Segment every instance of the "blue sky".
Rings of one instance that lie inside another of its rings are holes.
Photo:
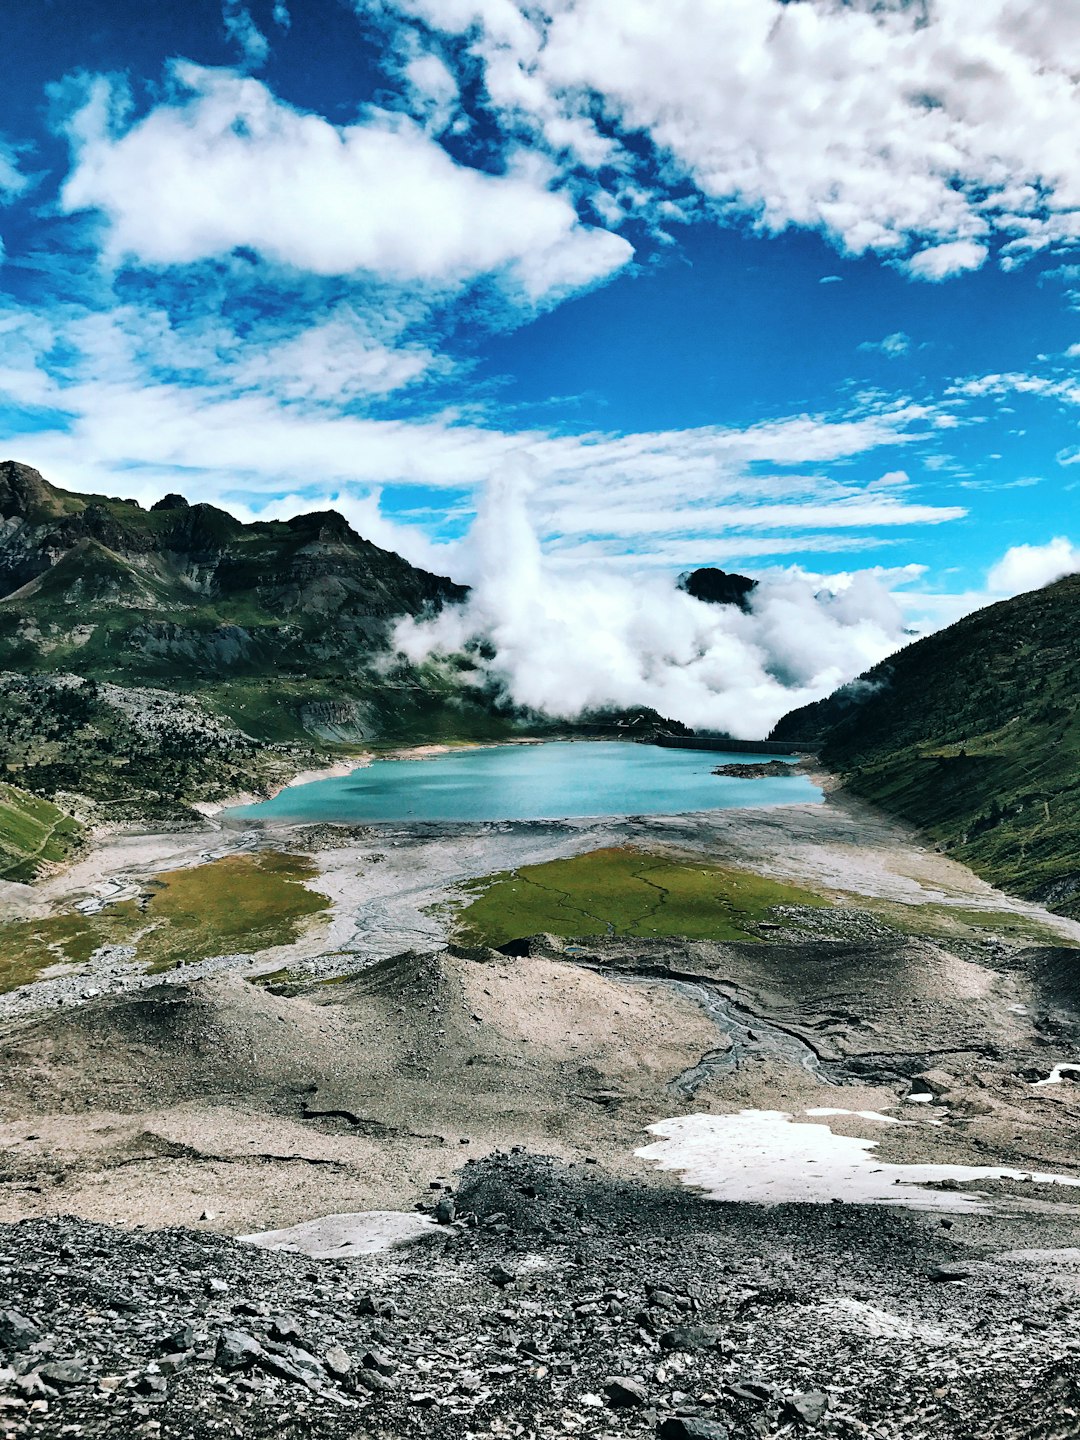
[[[154,498],[173,488],[251,516],[337,503],[362,531],[422,562],[474,578],[480,563],[465,537],[491,477],[517,466],[525,513],[549,566],[673,574],[697,564],[826,578],[872,570],[922,625],[1079,565],[1080,265],[1080,13],[1045,0],[936,0],[836,6],[823,0],[553,0],[544,17],[512,0],[229,0],[42,0],[5,18],[6,75],[0,89],[0,415],[6,450],[67,487]]]

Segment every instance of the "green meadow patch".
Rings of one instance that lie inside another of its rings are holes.
[[[136,960],[155,972],[222,954],[253,953],[297,940],[309,919],[327,909],[328,898],[307,887],[318,871],[309,858],[268,850],[254,855],[233,855],[196,867],[165,872],[155,877],[141,897],[109,906],[95,915],[66,914],[45,919],[0,924],[0,993],[29,982],[48,966],[83,964],[102,945],[133,945]]]
[[[78,822],[50,802],[9,784],[0,784],[0,879],[27,883],[33,880],[43,864],[61,862],[75,845],[81,832]]]
[[[755,929],[779,906],[825,907],[828,903],[813,892],[742,869],[621,847],[609,847],[575,857],[496,874],[462,886],[469,898],[458,910],[454,925],[456,938],[463,943],[496,946],[534,933],[549,932],[566,938],[595,936],[650,937],[674,936],[722,941],[761,940]]]

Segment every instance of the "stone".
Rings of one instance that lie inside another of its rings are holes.
[[[630,1408],[645,1405],[648,1400],[647,1391],[641,1382],[631,1377],[613,1376],[605,1380],[603,1388],[604,1394],[612,1408]]]
[[[962,1265],[945,1263],[932,1266],[927,1273],[930,1279],[937,1282],[959,1282],[971,1278],[973,1272]]]
[[[221,1368],[228,1371],[250,1368],[263,1352],[261,1345],[250,1335],[239,1330],[226,1329],[220,1333],[217,1344],[215,1358],[216,1364]]]
[[[676,1415],[663,1418],[657,1426],[657,1440],[729,1440],[730,1431],[727,1425],[717,1421],[701,1417]]]
[[[83,1367],[75,1362],[61,1361],[50,1361],[38,1367],[36,1374],[48,1385],[60,1389],[74,1388],[90,1383],[91,1377]]]
[[[718,1344],[720,1339],[720,1331],[718,1327],[705,1324],[689,1324],[675,1327],[659,1336],[660,1347],[667,1351],[696,1351],[711,1348]]]
[[[829,1407],[829,1396],[824,1391],[808,1391],[789,1397],[783,1404],[784,1417],[804,1426],[811,1427],[818,1425],[824,1417]]]
[[[323,1357],[323,1365],[328,1374],[336,1380],[343,1380],[352,1372],[353,1364],[350,1356],[339,1346],[332,1346]]]
[[[218,1277],[211,1277],[206,1280],[204,1288],[207,1295],[211,1296],[215,1296],[227,1294],[230,1288],[228,1282]]]
[[[365,1352],[362,1358],[362,1364],[367,1369],[374,1370],[383,1375],[388,1376],[393,1374],[397,1367],[392,1358],[380,1349],[373,1347]]]
[[[0,1312],[0,1347],[10,1352],[25,1351],[42,1338],[42,1332],[30,1319],[17,1310],[9,1309]]]

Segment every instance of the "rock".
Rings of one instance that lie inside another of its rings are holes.
[[[216,1212],[209,1209],[204,1209],[199,1216],[200,1221],[213,1221],[216,1217]]]
[[[32,1321],[20,1312],[10,1309],[0,1312],[0,1347],[10,1352],[25,1351],[42,1338],[42,1333]]]
[[[228,1294],[230,1288],[228,1282],[218,1277],[211,1277],[206,1280],[204,1287],[205,1293],[209,1296],[216,1296]]]
[[[163,1375],[170,1376],[185,1370],[190,1364],[192,1356],[190,1352],[176,1352],[165,1355],[158,1363],[159,1369]]]
[[[355,1383],[375,1393],[393,1391],[396,1387],[394,1380],[374,1369],[362,1368],[355,1373]]]
[[[363,1354],[362,1363],[366,1369],[373,1370],[385,1376],[392,1375],[397,1368],[393,1359],[382,1350],[372,1347]]]
[[[603,1390],[611,1408],[629,1408],[645,1405],[648,1400],[648,1394],[643,1384],[632,1377],[614,1376],[605,1380]]]
[[[220,1333],[216,1347],[215,1362],[221,1368],[228,1371],[250,1368],[263,1352],[258,1342],[250,1335],[242,1331],[227,1329]]]
[[[667,1417],[660,1421],[656,1431],[658,1440],[729,1440],[730,1430],[726,1424],[710,1419],[693,1416],[676,1416]]]
[[[91,1377],[85,1369],[77,1363],[64,1361],[50,1361],[38,1367],[36,1373],[47,1385],[60,1389],[74,1388],[90,1383]]]
[[[453,1197],[443,1197],[438,1203],[435,1210],[435,1218],[438,1223],[444,1225],[449,1225],[454,1223],[456,1216],[456,1205]]]
[[[323,1365],[328,1374],[336,1380],[342,1381],[352,1372],[353,1364],[349,1355],[339,1346],[334,1346],[327,1351],[323,1358]]]
[[[937,1282],[959,1282],[971,1278],[973,1272],[962,1265],[945,1263],[932,1266],[927,1273],[930,1279]]]
[[[783,1409],[784,1417],[804,1426],[811,1427],[818,1425],[824,1417],[829,1407],[829,1396],[824,1391],[808,1391],[790,1397],[784,1402]]]
[[[172,1354],[187,1352],[193,1350],[195,1342],[195,1333],[192,1326],[185,1324],[161,1339],[158,1343],[159,1350]]]
[[[708,1349],[718,1344],[720,1339],[720,1327],[704,1324],[690,1324],[675,1327],[659,1336],[660,1347],[667,1351],[694,1351]]]
[[[168,1387],[166,1379],[160,1374],[146,1374],[139,1378],[134,1388],[138,1395],[157,1400],[163,1400],[167,1397]]]

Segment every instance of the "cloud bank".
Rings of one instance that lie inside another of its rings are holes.
[[[620,166],[626,178],[606,185],[608,208],[647,215],[658,226],[678,217],[690,185],[716,215],[749,214],[772,233],[793,226],[819,228],[848,254],[872,251],[898,259],[915,278],[936,282],[982,265],[996,239],[1008,264],[1036,251],[1080,237],[1080,166],[1073,138],[1080,127],[1080,9],[1048,0],[837,0],[666,0],[551,0],[543,9],[510,0],[354,0],[363,13],[395,10],[465,44],[465,56],[483,78],[489,105],[505,125],[531,126],[537,143],[583,167]],[[650,140],[668,185],[645,181],[629,134]],[[684,195],[671,209],[672,190]]]
[[[1080,548],[1065,537],[1056,537],[1044,545],[1021,544],[1010,548],[988,574],[988,588],[994,596],[1010,596],[1042,587],[1069,574],[1080,572]]]
[[[428,621],[402,620],[395,631],[395,644],[414,661],[454,653],[479,637],[495,648],[487,673],[513,703],[566,719],[591,708],[649,705],[670,719],[747,738],[761,737],[786,711],[822,696],[895,649],[903,637],[902,613],[879,577],[866,573],[846,576],[826,590],[797,575],[762,581],[748,615],[735,607],[708,605],[675,588],[670,575],[626,575],[599,566],[562,567],[544,555],[525,504],[537,481],[534,468],[516,461],[501,468],[489,485],[466,545],[473,590],[468,600]]]

